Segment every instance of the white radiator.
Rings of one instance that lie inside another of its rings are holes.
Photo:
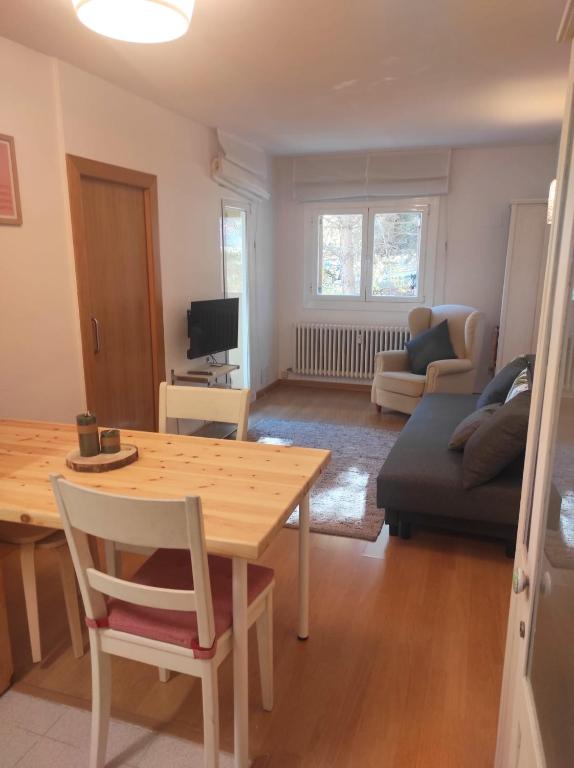
[[[377,352],[386,350],[403,349],[410,336],[408,328],[396,326],[364,326],[315,323],[295,324],[295,361],[292,373],[319,376],[370,379],[374,377],[374,357]]]

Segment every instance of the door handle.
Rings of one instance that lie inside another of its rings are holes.
[[[515,594],[519,594],[526,590],[529,584],[529,580],[527,574],[520,568],[516,568],[513,574],[513,590]]]
[[[94,354],[98,354],[101,350],[100,332],[99,328],[99,324],[98,320],[94,317],[92,317],[91,320],[93,332],[94,346],[93,350]]]

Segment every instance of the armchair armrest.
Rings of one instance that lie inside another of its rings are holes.
[[[474,369],[474,365],[470,359],[447,359],[435,361],[428,365],[426,374],[427,380],[425,391],[430,393],[437,390],[438,382],[439,378],[447,376],[453,376],[470,372]]]
[[[375,374],[390,371],[409,371],[408,355],[406,350],[390,350],[376,353],[375,356]]]

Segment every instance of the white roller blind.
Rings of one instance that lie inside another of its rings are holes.
[[[217,129],[219,148],[217,157],[212,161],[212,178],[221,186],[251,199],[269,199],[270,195],[267,173],[267,159],[262,149],[242,141],[233,135]]]
[[[367,193],[366,181],[367,157],[363,155],[310,155],[302,157],[295,157],[293,163],[293,182],[295,199],[299,201],[329,200],[359,197],[365,197]]]
[[[428,196],[448,193],[450,161],[450,150],[398,151],[363,154],[298,156],[293,159],[293,195],[296,200],[302,202],[373,197]]]

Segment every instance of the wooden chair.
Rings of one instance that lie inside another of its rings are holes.
[[[65,602],[67,617],[72,643],[73,653],[77,659],[83,655],[83,639],[75,575],[64,532],[42,527],[16,523],[0,522],[0,541],[19,547],[23,585],[32,656],[34,663],[41,661],[42,657],[35,560],[35,553],[37,549],[53,550],[57,554]]]
[[[115,655],[202,678],[205,768],[217,768],[219,752],[218,667],[232,649],[232,598],[231,559],[207,555],[200,498],[190,496],[184,500],[161,500],[114,496],[74,485],[59,476],[52,475],[51,479],[83,597],[89,630],[92,667],[92,726],[90,768],[104,767],[111,698],[110,656]],[[272,617],[273,570],[249,564],[248,577],[248,626],[256,622],[263,704],[264,709],[271,710],[273,705]],[[95,568],[87,535],[138,546],[158,548],[130,580],[120,579]]]
[[[247,440],[250,389],[228,389],[169,385],[162,381],[159,390],[159,433],[167,433],[167,418],[214,421],[224,423],[237,424],[236,440]],[[118,542],[108,541],[104,545],[107,571],[112,575],[119,575],[121,568],[121,551],[130,551],[142,554],[152,554],[140,548],[118,546]],[[162,681],[168,679],[162,676]]]
[[[161,382],[159,390],[159,432],[167,433],[167,418],[201,420],[237,424],[236,440],[247,440],[250,389],[230,389],[168,385],[166,382]]]

